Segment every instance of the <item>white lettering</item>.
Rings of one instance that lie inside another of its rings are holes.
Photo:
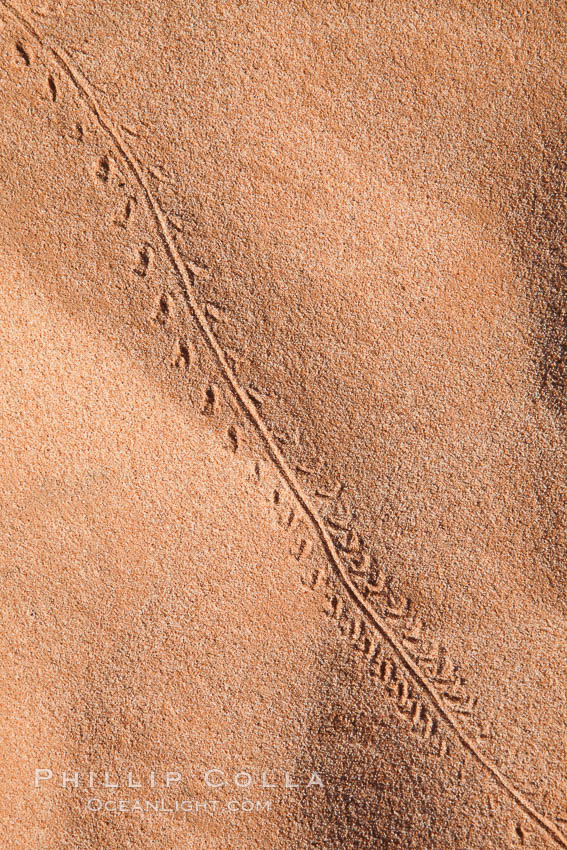
[[[221,777],[220,781],[216,782],[211,779],[211,775],[216,773],[222,775],[224,778],[224,772],[219,769],[211,769],[206,772],[204,776],[206,784],[210,787],[216,788],[221,787],[225,785],[225,781]]]
[[[49,780],[53,777],[52,771],[48,769],[35,769],[35,788],[39,787],[39,782]]]

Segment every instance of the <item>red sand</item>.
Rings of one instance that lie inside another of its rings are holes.
[[[393,4],[389,11],[364,3],[139,3],[48,2],[41,8],[0,2],[0,224],[2,448],[2,747],[6,762],[0,809],[6,847],[49,850],[299,848],[567,848],[565,657],[565,266],[566,11],[565,4]]]

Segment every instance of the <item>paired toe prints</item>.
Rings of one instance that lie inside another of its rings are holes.
[[[97,159],[93,168],[93,174],[96,182],[109,192],[116,190],[123,196],[117,199],[119,209],[113,219],[113,224],[126,230],[134,219],[138,204],[137,196],[129,192],[127,183],[115,160],[110,155],[106,154]],[[133,271],[140,276],[145,276],[151,269],[154,253],[152,246],[145,242],[137,251],[138,261]],[[76,125],[79,132],[79,140],[82,140],[84,133],[81,125]]]
[[[29,50],[23,45],[21,41],[17,41],[15,45],[15,49],[18,57],[23,63],[27,67],[31,67],[31,54]]]
[[[30,48],[19,40],[15,42],[15,49],[16,59],[23,68],[31,68],[33,61],[33,54]],[[58,97],[58,89],[55,77],[52,73],[48,73],[46,77],[46,93],[49,99],[56,104]]]

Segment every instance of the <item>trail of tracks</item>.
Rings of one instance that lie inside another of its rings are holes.
[[[43,48],[50,54],[60,68],[69,78],[103,130],[111,139],[120,156],[141,190],[167,254],[181,281],[182,295],[205,341],[216,360],[225,380],[241,408],[260,436],[269,455],[312,524],[336,577],[351,601],[390,645],[393,651],[434,705],[439,715],[452,730],[462,745],[531,820],[536,824],[561,847],[567,849],[567,837],[554,823],[541,813],[517,790],[509,779],[485,756],[451,713],[447,711],[440,695],[426,678],[385,621],[369,606],[344,569],[332,540],[315,506],[297,479],[248,395],[237,379],[214,335],[192,291],[192,279],[183,262],[170,231],[166,216],[154,195],[140,165],[118,129],[99,104],[92,87],[61,48],[42,38],[30,22],[6,0],[0,0],[0,4],[14,23],[19,25]]]

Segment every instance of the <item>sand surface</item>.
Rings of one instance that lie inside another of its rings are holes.
[[[295,3],[51,0],[42,3],[0,1],[0,469],[2,846],[16,850],[202,850],[567,848],[566,559],[567,291],[566,4],[556,3]],[[192,802],[186,810],[132,812],[132,803],[156,800]],[[227,783],[209,786],[204,778],[214,768]]]

